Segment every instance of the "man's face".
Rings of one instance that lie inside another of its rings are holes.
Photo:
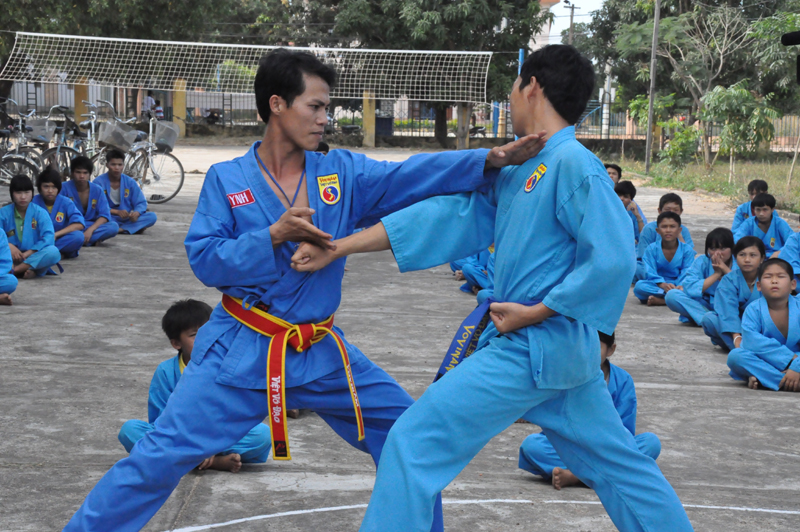
[[[675,220],[669,219],[665,219],[657,226],[657,231],[661,236],[664,241],[671,242],[677,240],[681,227]]]
[[[84,183],[89,181],[90,174],[88,170],[82,169],[74,169],[71,174],[73,181],[80,182]]]
[[[665,204],[662,208],[658,210],[659,214],[662,212],[672,212],[679,215],[682,215],[683,211],[681,206],[679,204],[672,202]]]
[[[283,132],[297,145],[308,151],[316,150],[323,136],[325,126],[328,122],[327,112],[330,101],[330,89],[327,83],[318,76],[311,76],[304,74],[305,91],[296,97],[290,108],[282,98],[279,104],[281,108],[279,118]]]
[[[47,204],[49,205],[53,203],[59,193],[59,191],[57,187],[51,183],[42,183],[40,189],[40,193]]]
[[[754,207],[753,210],[754,214],[760,223],[768,223],[772,218],[773,209],[768,206],[760,206],[758,207]]]
[[[787,298],[796,287],[796,282],[793,275],[789,275],[780,265],[774,264],[767,267],[762,274],[760,281],[759,279],[758,287],[765,299],[771,300]]]
[[[110,159],[106,164],[109,176],[115,178],[119,178],[122,174],[124,163],[123,159]]]
[[[191,359],[193,345],[199,328],[190,328],[181,332],[178,340],[170,340],[173,347],[181,352],[187,359]]]
[[[609,176],[616,185],[620,181],[620,176],[616,169],[610,167],[606,169]]]
[[[536,82],[534,78],[527,86],[520,88],[523,79],[518,76],[513,85],[509,99],[510,109],[510,117],[514,134],[519,137],[524,136],[529,133],[529,122],[532,115],[532,107],[533,101],[529,98],[534,98],[537,93],[533,89]]]
[[[33,190],[27,190],[25,191],[16,191],[12,193],[12,201],[17,207],[22,209],[26,208],[32,200],[33,196]]]
[[[625,208],[627,209],[630,204],[632,200],[630,196],[626,194],[622,195],[618,195],[618,196],[623,203]]]

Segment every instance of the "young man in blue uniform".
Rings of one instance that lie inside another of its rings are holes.
[[[255,143],[245,156],[213,166],[207,174],[185,244],[191,267],[202,282],[223,292],[222,300],[195,339],[191,361],[154,428],[133,446],[130,456],[117,463],[98,483],[65,530],[138,530],[146,524],[186,473],[207,457],[228,449],[265,418],[269,419],[274,460],[290,459],[284,412],[288,409],[311,408],[351,445],[379,460],[389,427],[414,401],[391,377],[345,340],[342,331],[333,324],[333,315],[340,302],[344,260],[316,274],[300,273],[290,268],[291,257],[300,241],[313,241],[323,246],[379,221],[381,217],[430,196],[460,192],[490,185],[498,173],[492,169],[525,161],[541,149],[541,139],[533,134],[501,148],[414,156],[402,163],[378,162],[345,150],[333,150],[327,155],[314,153],[323,135],[335,72],[310,54],[279,49],[262,58],[255,80],[256,107],[267,125],[264,141]],[[438,521],[427,529],[443,530],[440,508]]]
[[[93,246],[99,242],[115,237],[119,231],[119,227],[117,223],[111,220],[109,205],[102,188],[89,180],[93,170],[93,163],[86,156],[78,156],[71,161],[71,179],[63,184],[60,194],[72,200],[74,204],[85,219],[86,227],[84,231],[84,246]]]
[[[774,253],[780,251],[794,232],[786,221],[781,218],[775,210],[776,200],[772,195],[764,193],[756,196],[751,202],[753,216],[743,221],[734,233],[734,237],[736,241],[746,236],[755,236],[761,239],[764,244],[767,258],[771,258]]]
[[[106,158],[107,172],[98,176],[93,183],[102,188],[108,201],[111,219],[119,225],[119,234],[140,234],[157,222],[156,213],[148,211],[148,205],[146,199],[137,182],[129,176],[123,173],[125,155],[117,149],[107,151]]]
[[[34,197],[33,203],[48,211],[54,229],[55,245],[61,253],[62,258],[76,258],[84,242],[84,230],[86,223],[81,213],[70,199],[60,194],[63,185],[59,171],[50,165],[39,176],[37,180],[37,187],[39,194]]]
[[[748,185],[747,189],[750,200],[738,206],[735,212],[733,223],[732,221],[731,231],[735,233],[742,223],[753,215],[751,203],[754,198],[759,194],[768,193],[768,183],[763,180],[752,180]]]
[[[18,281],[16,277],[13,273],[13,260],[10,248],[6,236],[5,231],[0,230],[0,305],[13,305],[12,300],[10,295],[15,291],[18,285]]]
[[[365,532],[424,532],[433,523],[436,494],[446,487],[490,440],[521,417],[540,426],[568,468],[597,493],[618,529],[628,531],[686,531],[692,529],[681,503],[653,459],[640,452],[632,434],[625,428],[612,402],[600,370],[598,330],[610,335],[620,318],[635,267],[632,225],[600,161],[576,140],[574,127],[594,89],[593,65],[570,46],[556,45],[539,49],[526,60],[511,92],[511,117],[516,135],[543,130],[549,135],[543,151],[520,166],[504,170],[489,191],[433,198],[383,218],[381,224],[336,242],[332,252],[306,243],[292,258],[297,271],[326,270],[342,263],[344,255],[392,248],[401,271],[424,269],[474,253],[494,242],[496,257],[494,302],[490,305],[491,322],[480,337],[475,353],[434,383],[395,423],[384,446],[373,493],[360,531]]]

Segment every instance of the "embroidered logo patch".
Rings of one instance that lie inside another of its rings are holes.
[[[317,177],[317,181],[320,192],[320,196],[323,202],[329,205],[334,205],[339,201],[341,194],[340,186],[338,176],[338,174],[334,174],[330,175]]]
[[[93,199],[91,203],[91,207],[94,208],[96,208],[97,204],[97,200],[95,199]]]
[[[129,193],[130,191],[127,187],[124,191],[124,197],[127,198],[129,197]]]
[[[229,194],[227,195],[231,208],[235,208],[255,203],[255,199],[250,189],[249,188],[245,190],[240,192]]]
[[[537,185],[540,180],[544,175],[547,169],[547,168],[544,164],[540,164],[534,172],[528,179],[525,184],[524,191],[527,193],[531,192]]]
[[[56,214],[55,221],[58,223],[60,223],[64,221],[64,214],[63,212],[59,212]]]
[[[33,219],[31,223],[31,228],[35,230],[38,226],[37,220],[35,219]]]
[[[770,247],[774,248],[775,246],[776,241],[775,238],[771,238],[770,241]]]

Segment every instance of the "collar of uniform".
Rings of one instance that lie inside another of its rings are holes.
[[[554,149],[560,144],[569,140],[575,139],[575,126],[567,126],[557,132],[547,139],[545,146],[540,153],[539,157],[547,154]]]

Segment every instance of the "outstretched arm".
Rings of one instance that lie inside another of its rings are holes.
[[[389,250],[391,246],[385,227],[381,221],[375,225],[362,231],[352,234],[342,239],[334,241],[335,249],[324,249],[316,245],[304,242],[300,245],[292,258],[292,268],[301,272],[309,272],[318,271],[334,261],[352,254]]]

